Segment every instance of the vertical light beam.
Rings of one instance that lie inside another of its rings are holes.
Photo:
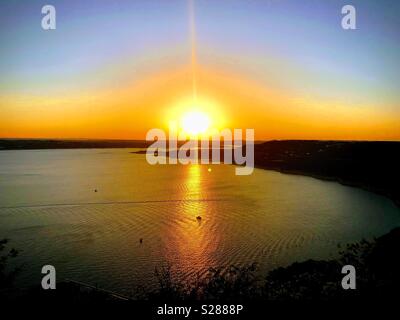
[[[190,33],[191,53],[191,57],[192,79],[192,92],[193,102],[197,101],[197,62],[196,41],[196,36],[195,15],[194,0],[189,0],[189,9],[190,29]]]

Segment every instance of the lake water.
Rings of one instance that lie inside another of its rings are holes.
[[[95,149],[89,150],[0,151],[0,238],[10,238],[12,246],[22,251],[16,263],[26,264],[17,284],[23,286],[41,283],[41,266],[48,264],[56,266],[58,280],[69,278],[128,294],[139,284],[151,289],[155,285],[154,268],[170,264],[175,275],[183,279],[202,273],[212,266],[246,265],[257,261],[262,272],[297,261],[335,257],[338,251],[337,245],[381,235],[400,225],[400,210],[387,198],[362,190],[312,178],[256,169],[251,176],[236,176],[233,165],[166,165],[152,166],[147,163],[144,155],[129,153],[135,149]],[[201,221],[195,220],[198,215],[202,217]]]

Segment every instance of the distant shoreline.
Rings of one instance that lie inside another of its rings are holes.
[[[151,144],[143,140],[103,140],[67,139],[63,140],[55,139],[0,139],[0,151],[5,150],[31,150],[54,149],[84,149],[107,148],[145,148]]]
[[[106,148],[148,148],[154,141],[138,140],[110,139],[44,139],[40,138],[36,139],[28,138],[0,138],[0,151],[5,150],[30,150],[53,149],[83,149]],[[391,143],[400,145],[400,141],[380,141],[336,140],[268,140],[262,141],[255,141],[255,146],[271,143],[285,143],[289,142],[308,143],[365,143],[377,143],[381,144]],[[179,146],[185,142],[178,142]]]
[[[273,141],[255,146],[255,167],[290,174],[307,176],[327,181],[334,181],[347,186],[356,187],[385,196],[394,201],[396,205],[400,207],[400,188],[398,188],[400,181],[400,142],[365,142],[355,141],[351,142],[341,141],[299,141],[289,140],[287,141]]]

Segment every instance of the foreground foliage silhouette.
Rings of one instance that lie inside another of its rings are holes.
[[[19,252],[12,247],[7,253],[2,253],[4,252],[9,241],[8,239],[2,239],[0,242],[0,298],[3,298],[7,296],[13,288],[13,286],[15,279],[22,269],[19,267],[11,269],[7,268],[9,260],[17,257]]]
[[[303,262],[297,262],[285,267],[280,267],[269,272],[266,276],[260,274],[256,264],[245,266],[232,266],[209,269],[205,276],[198,275],[187,281],[180,281],[174,277],[173,267],[168,265],[155,269],[155,276],[158,282],[158,288],[153,291],[147,291],[142,288],[137,288],[130,298],[124,301],[103,291],[84,288],[72,283],[61,282],[57,284],[57,290],[51,290],[45,291],[37,287],[19,296],[19,299],[31,302],[42,300],[63,303],[75,302],[80,303],[96,303],[146,301],[152,304],[162,302],[218,301],[223,302],[264,302],[268,303],[281,302],[340,302],[389,301],[397,298],[400,285],[400,261],[399,257],[400,237],[400,228],[396,228],[389,233],[372,241],[363,241],[353,244],[348,244],[343,248],[339,247],[339,257],[333,260],[323,261],[310,260]],[[344,290],[341,285],[341,281],[344,276],[341,272],[343,265],[352,264],[357,272],[357,290]],[[2,279],[13,279],[16,273],[11,273],[5,278],[2,272]],[[11,257],[17,255],[13,250],[7,256]],[[3,273],[5,258],[1,268]]]
[[[135,296],[140,299],[177,301],[188,300],[254,301],[262,300],[273,301],[339,301],[343,300],[350,301],[386,299],[396,298],[400,284],[400,261],[399,257],[400,237],[400,228],[396,228],[389,233],[371,242],[364,240],[358,243],[346,245],[339,253],[339,258],[334,260],[322,261],[309,260],[304,262],[296,262],[287,267],[280,267],[269,272],[266,277],[260,276],[255,263],[246,267],[231,266],[227,268],[210,269],[204,278],[197,277],[191,281],[181,282],[173,278],[170,265],[155,271],[160,286],[158,291]],[[344,290],[340,282],[344,276],[341,272],[343,265],[353,265],[357,271],[357,290]]]

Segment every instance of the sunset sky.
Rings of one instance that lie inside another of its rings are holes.
[[[201,0],[194,0],[194,30],[190,22],[190,4],[188,0],[76,1],[0,1],[0,137],[143,139],[150,128],[166,128],[170,121],[178,120],[186,112],[196,109],[209,116],[216,128],[254,128],[256,139],[343,139],[400,140],[400,1],[389,1]],[[41,28],[41,7],[46,4],[53,4],[57,11],[57,30],[45,31]],[[350,3],[357,9],[357,30],[343,30],[341,26],[341,7]],[[197,100],[193,100],[193,76],[196,80]]]

